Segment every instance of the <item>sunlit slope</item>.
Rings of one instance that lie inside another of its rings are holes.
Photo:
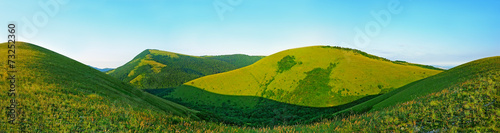
[[[411,64],[404,64],[392,62],[386,59],[367,54],[361,51],[337,47],[321,46],[313,46],[286,50],[264,58],[249,66],[223,73],[211,75],[196,79],[184,84],[199,88],[214,93],[227,95],[258,96],[274,100],[281,102],[314,107],[326,107],[335,106],[347,103],[368,95],[374,95],[387,92],[404,85],[423,78],[437,74],[441,70],[434,70],[421,67]]]
[[[353,107],[342,112],[361,112],[371,110],[379,110],[393,105],[411,100],[415,98],[440,91],[444,89],[454,87],[452,86],[457,86],[461,83],[475,78],[480,78],[490,72],[494,73],[500,71],[500,56],[495,56],[481,59],[469,62],[453,68],[444,72],[438,74],[404,86],[393,91],[377,97],[368,101]]]
[[[53,132],[70,131],[95,130],[106,131],[102,129],[120,129],[125,130],[139,128],[139,122],[160,124],[149,120],[157,119],[154,117],[162,117],[163,120],[172,119],[181,119],[170,115],[187,116],[192,116],[198,112],[172,102],[162,99],[150,94],[137,89],[97,70],[81,63],[59,54],[41,47],[29,43],[17,42],[16,49],[16,67],[17,71],[16,76],[18,110],[19,122],[24,124],[15,126],[3,123],[0,129],[10,129],[6,131],[16,132],[17,126],[27,126],[30,132],[45,131]],[[7,44],[3,42],[0,46],[0,50],[3,56],[0,56],[0,64],[2,71],[0,71],[0,85],[2,89],[0,95],[0,100],[1,112],[6,112],[9,97],[7,95],[8,78],[7,69]],[[6,115],[0,115],[0,119],[7,120]],[[152,125],[142,126],[144,128]]]
[[[204,76],[228,71],[236,69],[246,64],[250,64],[258,60],[253,56],[230,55],[222,56],[210,56],[204,57],[185,55],[171,52],[149,49],[142,52],[129,62],[122,66],[112,71],[108,72],[108,74],[125,82],[127,82],[139,88],[144,89],[169,88],[181,85],[186,82]]]

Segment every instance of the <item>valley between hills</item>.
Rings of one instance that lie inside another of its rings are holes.
[[[27,131],[32,132],[427,132],[431,131],[452,132],[500,132],[500,56],[479,59],[445,70],[426,65],[416,64],[403,61],[393,61],[354,49],[331,46],[314,46],[289,49],[267,56],[250,56],[241,54],[212,56],[194,56],[153,49],[145,50],[125,64],[113,70],[102,72],[58,53],[30,43],[18,42],[16,46],[17,80],[18,121],[15,125],[7,123],[7,106],[9,97],[4,88],[0,94],[1,118],[0,131],[13,132]],[[2,89],[9,84],[7,71],[0,71]],[[7,51],[7,43],[1,43],[0,51]],[[7,70],[7,62],[1,61],[2,70]],[[0,60],[7,60],[7,56],[0,56]]]

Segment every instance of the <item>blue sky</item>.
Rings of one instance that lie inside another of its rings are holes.
[[[399,60],[430,65],[445,66],[454,66],[481,58],[500,55],[500,0],[484,0],[480,1],[464,0],[453,1],[449,0],[386,0],[372,1],[324,0],[161,0],[82,0],[78,1],[74,0],[0,0],[2,6],[0,20],[6,25],[11,22],[17,22],[19,40],[33,43],[55,51],[86,64],[98,67],[109,67],[113,68],[123,65],[145,49],[156,49],[192,55],[215,55],[230,54],[269,55],[286,49],[316,45],[334,45],[358,49],[379,56],[394,60]],[[2,32],[0,35],[6,36],[8,32]]]

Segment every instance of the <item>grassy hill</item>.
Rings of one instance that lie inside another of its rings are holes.
[[[496,56],[477,60],[458,66],[446,71],[430,77],[420,80],[404,86],[393,91],[382,95],[371,100],[339,113],[348,112],[358,112],[358,113],[370,110],[379,110],[389,106],[393,106],[393,105],[411,100],[414,98],[419,97],[433,93],[441,91],[446,88],[449,88],[465,81],[485,76],[487,72],[494,71],[492,72],[500,71],[500,56]]]
[[[156,95],[164,98],[204,112],[210,113],[202,119],[239,125],[262,126],[308,123],[317,121],[316,117],[322,117],[354,106],[378,95],[389,92],[408,83],[439,73],[441,70],[427,66],[408,63],[394,62],[356,50],[336,47],[316,46],[288,50],[266,57],[249,66],[224,73],[206,76],[189,82],[179,87],[169,89]]]
[[[165,124],[186,120],[178,116],[196,118],[197,111],[189,109],[185,107],[144,92],[86,65],[49,50],[29,43],[17,42],[16,49],[16,79],[17,91],[16,100],[18,104],[17,114],[19,118],[16,125],[7,124],[7,107],[11,98],[7,94],[9,84],[7,71],[7,43],[0,44],[0,50],[3,56],[0,56],[0,66],[2,70],[0,73],[0,85],[2,89],[0,95],[0,110],[1,114],[0,131],[17,132],[21,129],[25,129],[30,132],[52,132],[101,131],[106,131],[110,132],[157,128],[163,128],[168,129]]]
[[[382,94],[391,91],[404,85],[439,73],[442,70],[427,69],[432,67],[427,68],[408,63],[393,62],[386,59],[367,54],[360,51],[345,48],[322,46],[315,46],[286,50],[264,58],[249,66],[224,73],[216,74],[207,76],[190,81],[184,84],[217,94],[241,96],[257,96],[285,103],[313,107],[330,107],[345,104],[366,96]],[[175,91],[171,94],[185,99],[197,97],[183,97],[180,95],[176,95]]]
[[[192,56],[157,50],[148,49],[142,52],[129,62],[122,66],[107,73],[108,74],[125,82],[127,82],[141,89],[148,89],[167,88],[179,86],[188,81],[204,76],[233,70],[246,65],[251,64],[262,57],[256,56],[236,55],[214,56],[208,56],[204,57]]]

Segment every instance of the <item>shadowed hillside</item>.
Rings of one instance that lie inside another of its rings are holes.
[[[358,104],[375,97],[376,96],[368,96],[346,104],[333,107],[321,107],[323,108],[302,106],[279,102],[260,97],[252,96],[236,96],[216,94],[190,86],[186,85],[175,88],[162,89],[164,92],[158,92],[159,89],[151,89],[151,92],[166,99],[183,105],[203,112],[198,116],[202,119],[214,122],[220,122],[242,126],[269,126],[280,125],[309,124],[312,122],[317,122],[324,118],[328,118],[332,113],[340,111]],[[196,99],[190,98],[186,98],[187,96],[192,97],[196,97]],[[176,95],[172,95],[173,92]]]

